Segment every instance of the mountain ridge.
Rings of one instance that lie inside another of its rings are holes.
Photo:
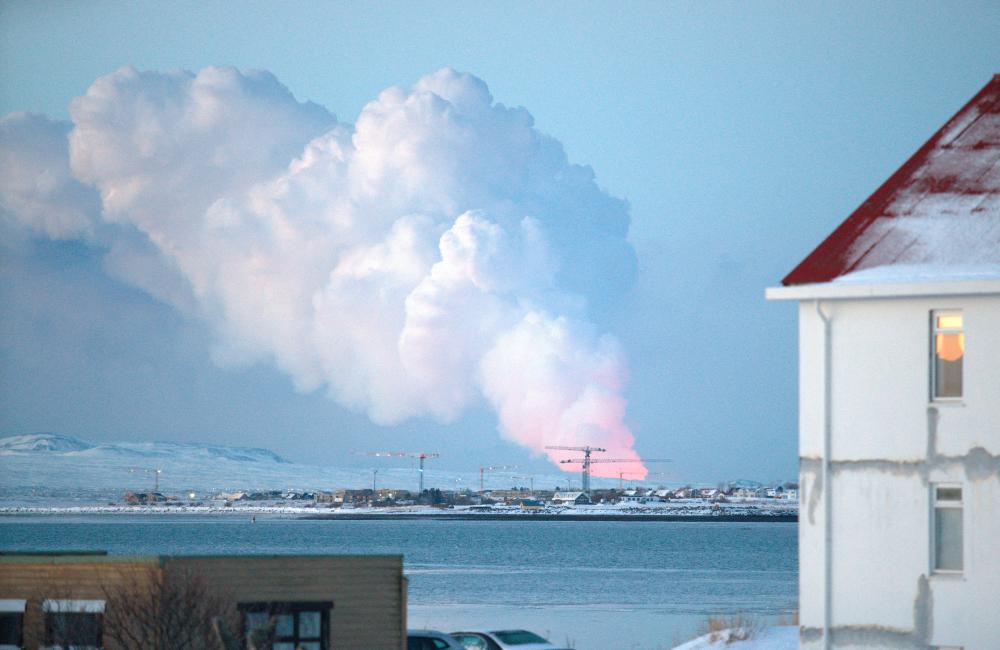
[[[36,433],[0,437],[0,455],[21,454],[53,454],[86,456],[98,453],[112,453],[143,458],[173,458],[179,453],[189,453],[238,461],[269,462],[291,464],[288,460],[267,448],[232,446],[202,443],[187,443],[152,441],[148,442],[95,442],[69,435],[50,432],[38,432]]]

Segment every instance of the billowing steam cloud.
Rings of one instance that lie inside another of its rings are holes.
[[[34,236],[81,239],[105,249],[108,272],[212,326],[219,342],[214,354],[219,364],[272,361],[306,391],[324,388],[339,402],[385,424],[426,413],[446,421],[483,400],[497,412],[502,434],[538,453],[547,445],[598,445],[616,455],[636,459],[622,395],[625,366],[619,345],[587,320],[587,300],[627,284],[635,266],[627,240],[628,206],[597,188],[590,168],[569,164],[560,143],[536,130],[527,111],[495,103],[483,81],[447,68],[420,80],[412,89],[388,88],[365,107],[352,128],[317,105],[299,103],[271,74],[223,68],[163,74],[125,68],[99,79],[70,105],[71,126],[33,115],[13,114],[0,121],[0,207],[9,228],[30,229]]]

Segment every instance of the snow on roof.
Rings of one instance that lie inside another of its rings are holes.
[[[1000,74],[996,76],[782,281],[783,286],[827,282],[851,274],[851,281],[884,282],[912,281],[907,274],[923,281],[966,277],[971,268],[974,279],[1000,279]],[[872,270],[866,280],[859,272]]]
[[[967,281],[1000,280],[1000,264],[892,264],[856,270],[836,278],[832,281],[839,284],[912,283],[935,282],[956,282]]]

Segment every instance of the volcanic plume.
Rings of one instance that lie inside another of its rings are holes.
[[[322,106],[299,102],[271,73],[212,67],[197,72],[147,73],[126,67],[99,79],[70,105],[71,124],[29,114],[10,114],[0,122],[0,210],[7,227],[27,230],[36,238],[76,239],[104,252],[107,272],[209,326],[215,337],[214,357],[219,364],[270,362],[289,375],[301,391],[325,390],[336,401],[387,425],[425,414],[447,421],[484,402],[496,411],[502,435],[540,454],[546,445],[593,445],[609,449],[609,456],[636,458],[622,394],[627,369],[619,342],[593,324],[587,306],[627,287],[636,265],[627,237],[628,204],[600,190],[589,167],[571,164],[559,142],[537,130],[528,111],[495,102],[483,80],[447,68],[422,78],[411,88],[390,87],[365,106],[353,125],[340,122]],[[619,468],[605,464],[603,473],[614,476]],[[626,469],[645,474],[639,462]]]

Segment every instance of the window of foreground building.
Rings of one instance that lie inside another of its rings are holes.
[[[962,487],[955,485],[939,485],[933,485],[933,515],[932,546],[933,568],[935,572],[946,573],[957,573],[963,571],[963,514]]]
[[[103,646],[103,615],[105,607],[105,600],[43,600],[42,607],[45,619],[45,647],[51,650],[97,650]]]
[[[935,400],[961,399],[963,392],[963,363],[965,342],[963,327],[963,315],[959,312],[933,312],[932,317],[932,335],[931,396]]]
[[[0,650],[21,650],[23,642],[23,617],[26,601],[22,599],[0,599]]]
[[[265,641],[271,650],[328,650],[329,628],[329,611],[332,607],[332,602],[286,602],[242,603],[238,606],[242,614],[244,635],[245,639],[253,638],[258,641]]]

